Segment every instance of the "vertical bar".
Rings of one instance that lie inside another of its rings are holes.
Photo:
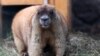
[[[1,0],[0,1],[0,39],[2,36],[2,14],[1,16],[2,11]]]
[[[2,17],[1,12],[2,14],[2,7],[0,3],[0,39],[2,36]]]
[[[48,4],[48,0],[43,0],[45,6],[46,5]]]

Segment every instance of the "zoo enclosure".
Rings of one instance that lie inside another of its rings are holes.
[[[7,37],[7,33],[11,31],[11,25],[12,19],[15,13],[19,11],[21,9],[31,5],[39,5],[43,4],[43,1],[45,0],[0,0],[0,8],[1,6],[0,11],[0,37]],[[59,9],[57,10],[61,12],[59,13],[62,13],[62,15],[65,15],[63,16],[67,18],[69,15],[70,8],[69,10],[70,4],[70,0],[48,0],[48,3],[53,5],[57,8],[55,9]],[[2,15],[2,16],[1,17],[1,15]]]

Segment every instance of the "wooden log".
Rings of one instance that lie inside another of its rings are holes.
[[[1,0],[1,5],[8,5],[6,6],[11,5],[31,5],[34,4],[32,5],[41,4],[43,3],[43,0]]]

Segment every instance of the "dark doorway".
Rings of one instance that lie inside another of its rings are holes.
[[[3,28],[2,26],[3,30],[3,33],[2,34],[3,38],[7,38],[10,33],[11,35],[11,26],[12,20],[15,14],[20,10],[26,7],[29,7],[27,6],[3,6],[2,9],[2,14],[1,12],[2,16],[2,20]]]

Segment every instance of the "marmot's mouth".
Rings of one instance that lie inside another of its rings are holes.
[[[49,28],[49,25],[42,25],[42,28]]]
[[[49,27],[49,23],[46,21],[43,22],[42,20],[41,25],[43,28],[48,28]]]

